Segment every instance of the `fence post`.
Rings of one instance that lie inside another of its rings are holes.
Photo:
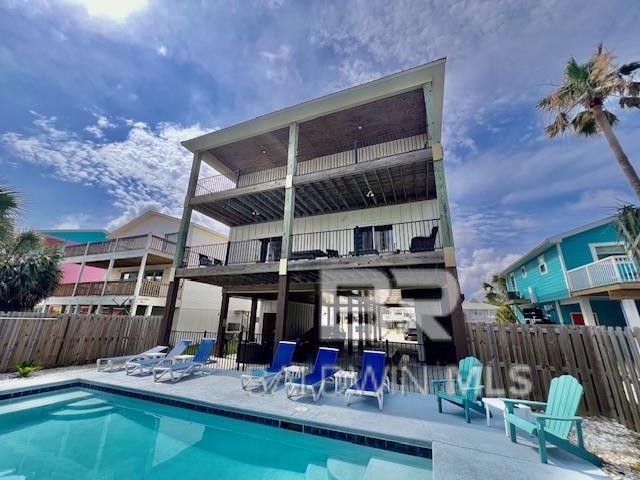
[[[63,317],[66,321],[65,327],[61,339],[59,348],[57,354],[56,353],[55,367],[60,367],[59,362],[61,354],[62,353],[69,327],[70,321],[70,315],[64,315]]]
[[[244,331],[244,327],[242,324],[236,348],[236,370],[240,370],[239,366],[240,362],[240,347],[242,342]],[[243,372],[244,370],[244,361],[243,363]]]

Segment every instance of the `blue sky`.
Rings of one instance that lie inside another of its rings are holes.
[[[619,202],[634,198],[602,138],[545,140],[541,130],[543,120],[532,106],[560,81],[563,64],[570,55],[585,61],[599,41],[615,51],[621,63],[640,59],[640,6],[636,0],[620,1],[547,0],[535,1],[344,1],[308,2],[289,0],[200,1],[88,0],[32,1],[0,0],[0,178],[25,194],[28,207],[23,227],[52,228],[115,228],[150,207],[179,216],[191,158],[178,141],[440,57],[447,57],[443,145],[461,281],[466,295],[476,295],[481,281],[544,238],[608,215]],[[617,132],[633,163],[640,169],[640,112],[618,112],[622,121]]]

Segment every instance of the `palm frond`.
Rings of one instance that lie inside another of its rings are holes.
[[[632,63],[625,64],[621,66],[618,70],[618,74],[625,76],[629,75],[635,71],[635,70],[640,69],[640,62],[630,62]]]
[[[608,120],[610,125],[613,127],[619,123],[619,120],[617,116],[611,112],[607,110],[604,110],[604,113]]]
[[[623,97],[619,99],[619,104],[621,108],[640,108],[640,97]]]
[[[552,138],[563,133],[566,129],[569,124],[569,122],[567,114],[562,112],[558,114],[553,122],[545,128],[546,135]]]
[[[576,134],[587,136],[594,135],[598,133],[597,129],[597,125],[595,117],[591,110],[584,110],[577,113],[571,122],[571,126],[573,130]]]
[[[41,236],[37,233],[33,231],[27,231],[17,234],[13,242],[12,251],[14,255],[21,255],[33,252],[41,248],[42,246]]]

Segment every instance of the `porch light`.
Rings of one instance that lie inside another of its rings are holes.
[[[256,216],[260,215],[260,213],[254,210],[251,212],[252,216]]]
[[[265,155],[267,152],[267,151],[263,149],[262,151],[261,149],[261,154]]]
[[[372,198],[376,195],[371,191],[373,190],[369,190],[366,194],[366,197],[371,198]]]
[[[358,130],[362,130],[363,128],[363,126],[362,125],[358,125],[357,128]]]

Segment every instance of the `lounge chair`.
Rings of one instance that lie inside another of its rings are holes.
[[[442,413],[442,400],[445,400],[458,406],[464,409],[466,423],[470,423],[470,411],[474,410],[483,415],[486,413],[481,399],[484,386],[480,384],[482,379],[483,367],[482,363],[475,357],[468,357],[459,361],[458,375],[456,379],[448,379],[432,380],[432,384],[437,398],[439,413]],[[447,383],[455,383],[455,393],[447,393],[444,388]]]
[[[381,351],[364,350],[362,360],[362,369],[358,378],[345,392],[346,402],[347,406],[351,404],[352,395],[371,396],[377,398],[379,410],[383,409],[384,390],[386,386],[386,353]]]
[[[143,374],[151,373],[154,366],[158,365],[160,361],[169,358],[173,358],[183,354],[184,350],[193,342],[190,340],[182,339],[164,358],[147,358],[140,356],[131,359],[126,362],[124,366],[126,375],[130,375],[139,371],[138,373]]]
[[[243,389],[247,389],[250,385],[261,384],[266,393],[284,374],[284,369],[290,365],[292,360],[296,345],[296,342],[286,341],[280,341],[277,348],[276,353],[271,366],[265,369],[252,372],[241,376],[241,385]]]
[[[99,358],[96,363],[97,369],[99,371],[109,369],[109,370],[113,369],[114,364],[123,364],[132,359],[149,355],[159,353],[168,348],[167,346],[157,346],[138,354],[133,355],[129,355]]]
[[[192,374],[198,371],[210,363],[210,357],[216,342],[216,339],[207,338],[203,338],[200,343],[193,358],[189,361],[182,362],[178,361],[174,358],[164,358],[152,369],[155,382],[159,381],[165,374],[169,374],[171,381],[175,381]]]
[[[540,459],[542,463],[547,463],[546,441],[600,467],[603,462],[595,455],[587,451],[584,446],[581,424],[582,418],[576,415],[583,393],[583,388],[576,378],[569,375],[554,378],[551,382],[547,402],[540,402],[502,398],[506,408],[506,419],[509,429],[510,442],[516,442],[516,427],[538,438]],[[544,409],[544,413],[534,415],[537,423],[532,423],[516,415],[514,411],[518,404]],[[575,423],[577,438],[577,446],[569,442],[568,437],[571,428]]]
[[[286,384],[286,389],[287,397],[290,398],[299,392],[299,396],[310,390],[313,397],[313,401],[317,401],[323,393],[326,381],[330,379],[337,370],[335,366],[339,350],[335,348],[319,347],[315,363],[312,372],[300,378],[294,379]]]

